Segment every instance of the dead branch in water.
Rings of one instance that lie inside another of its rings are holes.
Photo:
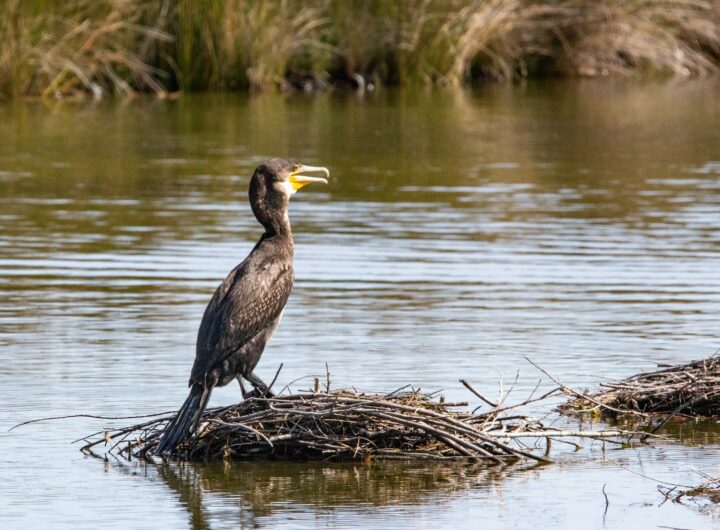
[[[404,387],[389,394],[370,394],[349,390],[329,390],[330,378],[328,369],[325,392],[319,391],[319,380],[312,391],[269,398],[254,397],[236,405],[208,410],[204,414],[197,432],[177,448],[174,456],[183,460],[209,460],[267,458],[297,460],[432,459],[473,458],[497,465],[527,459],[547,463],[552,438],[585,438],[614,441],[628,433],[616,430],[594,431],[565,430],[551,427],[519,410],[524,406],[560,392],[559,387],[538,398],[532,397],[515,405],[504,405],[483,413],[456,411],[457,407],[467,407],[468,403],[446,403],[442,395],[438,401],[431,395]],[[96,433],[86,438],[82,451],[92,453],[104,445],[105,451],[128,459],[153,457],[162,433],[172,414],[123,428]],[[528,447],[521,441],[532,438],[544,445],[544,451]],[[469,383],[462,383],[477,395]]]
[[[706,480],[700,485],[692,487],[674,487],[670,488],[661,486],[658,486],[658,491],[665,497],[665,501],[670,500],[676,503],[681,503],[685,499],[706,500],[713,503],[720,504],[720,478],[706,477]]]

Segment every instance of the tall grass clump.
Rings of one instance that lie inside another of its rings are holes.
[[[426,35],[420,34],[416,44],[415,60],[422,81],[456,85],[478,78],[505,81],[528,75],[528,64],[552,53],[550,45],[552,41],[548,33],[549,27],[546,22],[548,15],[561,15],[563,10],[552,6],[537,5],[521,0],[476,0],[469,2],[454,2],[445,4],[446,11],[437,20],[437,27],[430,26]]]
[[[559,72],[592,77],[614,75],[631,76],[649,73],[658,73],[684,77],[709,75],[718,72],[720,65],[720,2],[712,0],[612,0],[597,2],[586,0],[571,0],[565,3],[569,14],[558,22],[558,31],[562,33],[568,44],[558,56],[558,68]]]
[[[0,97],[29,96],[62,97],[79,94],[131,94],[137,91],[162,92],[169,90],[264,90],[297,86],[313,88],[333,83],[402,85],[413,84],[458,85],[487,80],[505,81],[534,76],[635,76],[653,74],[688,77],[709,75],[720,71],[720,0],[174,0],[0,0]]]
[[[654,72],[685,76],[698,76],[716,72],[720,63],[720,2],[713,0],[432,0],[281,0],[274,2],[259,0],[183,0],[180,16],[183,21],[178,37],[183,49],[183,86],[191,88],[247,88],[262,90],[274,86],[287,86],[287,80],[309,79],[358,80],[394,85],[417,83],[455,85],[486,79],[506,81],[536,75],[630,75]],[[196,42],[187,46],[187,38]]]
[[[280,0],[272,2],[257,0],[184,0],[180,3],[178,41],[180,52],[179,60],[182,86],[193,89],[210,87],[225,89],[245,88],[260,90],[286,85],[286,78],[294,73],[304,76],[320,78],[328,64],[322,60],[331,48],[322,38],[327,21],[323,14],[323,1]]]
[[[98,97],[110,93],[130,94],[135,90],[162,92],[165,72],[150,65],[145,57],[157,52],[157,43],[170,41],[172,37],[156,25],[148,25],[147,21],[162,22],[162,17],[167,15],[169,3],[146,2],[141,0],[6,0],[0,13],[0,39],[3,43],[0,53],[0,94],[6,97],[23,95],[61,97],[79,93],[91,93]]]

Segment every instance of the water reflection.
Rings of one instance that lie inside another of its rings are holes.
[[[720,422],[715,419],[696,419],[684,417],[675,417],[663,425],[666,418],[662,416],[651,419],[641,419],[624,416],[615,418],[609,417],[604,417],[604,423],[610,426],[615,426],[628,430],[654,434],[658,437],[650,439],[650,443],[677,443],[693,447],[711,447],[720,445]]]
[[[337,508],[371,511],[374,507],[401,505],[407,508],[432,501],[439,509],[453,498],[453,493],[479,487],[489,491],[499,488],[511,469],[484,466],[477,464],[445,464],[441,465],[400,463],[335,464],[271,462],[246,462],[202,465],[192,464],[143,465],[143,472],[147,478],[162,480],[187,510],[192,528],[199,530],[214,527],[213,519],[221,516],[223,525],[238,524],[244,528],[263,526],[262,522],[273,515],[291,514],[293,506],[312,506],[319,511]],[[539,466],[513,466],[512,473],[519,473]],[[133,467],[123,463],[124,472],[134,472]]]

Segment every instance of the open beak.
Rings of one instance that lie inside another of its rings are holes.
[[[300,165],[297,169],[292,172],[289,178],[289,181],[294,191],[301,189],[304,186],[311,183],[321,183],[326,184],[328,183],[327,178],[329,178],[329,171],[327,168],[323,167]],[[313,177],[301,174],[304,173],[318,173],[321,172],[325,174],[325,178],[319,177]]]

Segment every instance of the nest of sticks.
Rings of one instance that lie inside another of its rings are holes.
[[[603,415],[614,416],[622,414],[675,416],[680,415],[690,417],[716,417],[720,415],[720,358],[716,355],[710,358],[691,362],[687,364],[664,367],[656,371],[636,375],[620,381],[600,384],[600,391],[590,394],[584,394],[565,388],[575,397],[560,407],[562,412],[585,413],[594,413],[599,412]]]
[[[207,410],[203,415],[198,431],[177,448],[173,456],[180,460],[236,460],[249,459],[326,460],[407,459],[441,460],[459,458],[469,458],[500,464],[524,460],[547,462],[551,441],[556,438],[588,438],[615,441],[626,434],[618,430],[592,431],[566,430],[548,427],[540,420],[519,411],[523,405],[544,399],[559,392],[557,388],[537,398],[531,397],[515,405],[495,404],[488,412],[459,411],[469,403],[447,403],[442,397],[413,390],[401,390],[386,394],[361,393],[353,390],[319,391],[317,385],[314,391],[267,398],[254,397],[232,406]],[[136,425],[95,433],[84,439],[83,451],[99,456],[98,450],[124,458],[152,458],[164,428],[173,416],[166,414]],[[468,383],[463,381],[466,387],[487,403]]]

